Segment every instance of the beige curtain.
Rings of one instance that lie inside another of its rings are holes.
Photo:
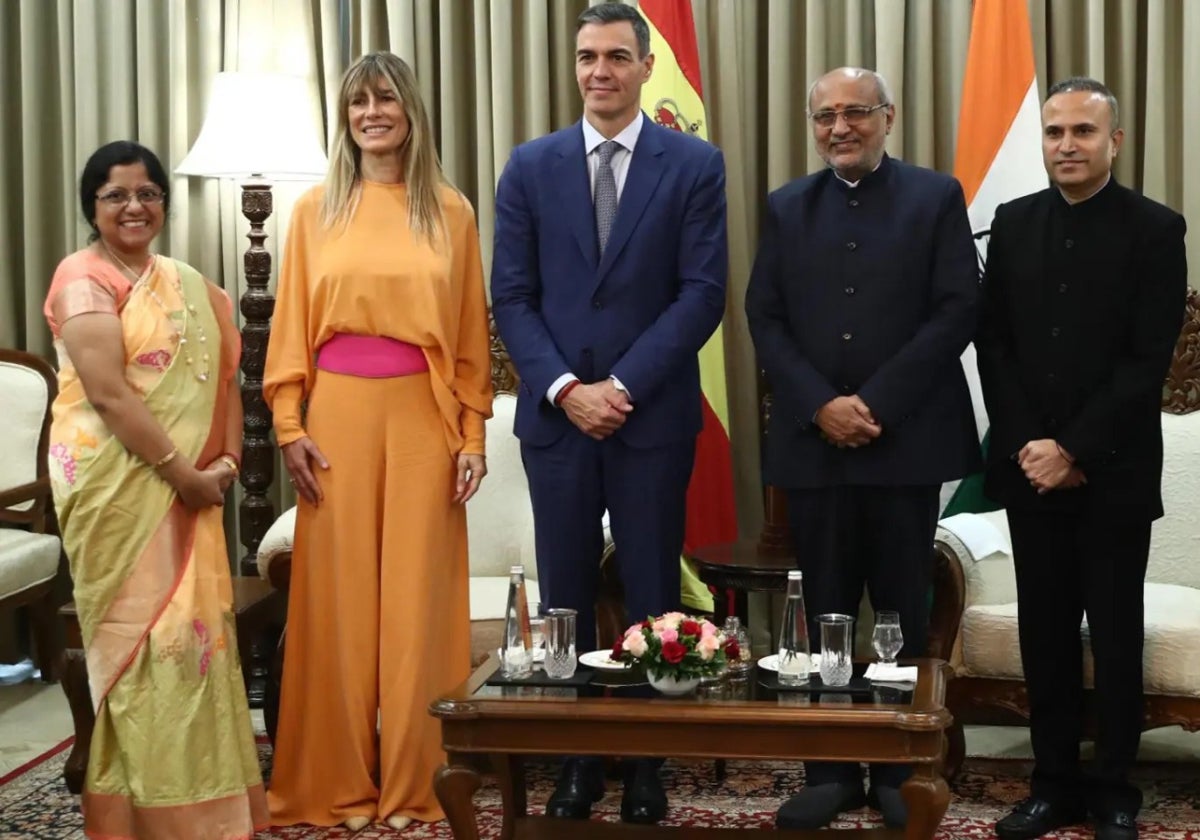
[[[307,74],[331,124],[338,79],[349,60],[371,49],[391,49],[413,63],[435,121],[447,173],[476,205],[485,255],[491,255],[494,185],[513,145],[573,122],[581,113],[572,62],[574,19],[590,0],[416,0],[7,0],[0,5],[0,89],[6,92],[0,147],[0,345],[50,349],[39,307],[51,272],[61,255],[82,243],[86,232],[76,208],[73,185],[87,153],[105,140],[134,135],[177,164],[199,128],[208,81],[218,69],[274,69]],[[725,150],[728,169],[731,280],[725,332],[740,526],[753,535],[760,525],[757,381],[741,304],[757,241],[759,211],[766,192],[819,167],[804,115],[804,93],[813,77],[840,64],[861,64],[884,73],[898,101],[898,121],[888,146],[895,156],[946,171],[952,170],[961,82],[970,30],[971,0],[693,0],[712,139]],[[1040,84],[1082,73],[1106,80],[1121,101],[1127,144],[1116,165],[1119,179],[1200,220],[1200,163],[1185,151],[1200,147],[1200,55],[1185,45],[1200,43],[1200,4],[1184,0],[1029,0]],[[190,261],[238,295],[245,228],[236,207],[236,188],[180,179],[162,250]],[[280,186],[266,244],[275,253],[298,188]],[[1200,265],[1200,236],[1189,244],[1193,265]]]

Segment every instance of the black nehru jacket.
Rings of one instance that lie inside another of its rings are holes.
[[[980,371],[991,427],[986,493],[1007,507],[1027,509],[1071,509],[1088,502],[1140,509],[1153,519],[1163,514],[1160,487],[1162,467],[1161,407],[1162,385],[1182,322],[1186,285],[1183,217],[1163,206],[1111,181],[1089,200],[1071,206],[1054,187],[1000,206],[993,222],[978,348]],[[1084,488],[1037,495],[1013,457],[1029,440],[1053,438],[1074,457],[1089,479]]]
[[[977,259],[960,185],[952,177],[886,157],[877,169],[851,188],[828,169],[791,182],[769,196],[762,240],[747,293],[746,309],[759,363],[767,376],[773,394],[763,458],[763,481],[784,488],[815,488],[845,485],[932,485],[961,477],[979,466],[979,448],[970,395],[959,358],[975,331],[979,288]],[[884,428],[882,436],[865,447],[840,449],[822,439],[813,419],[818,409],[834,397],[858,393]]]

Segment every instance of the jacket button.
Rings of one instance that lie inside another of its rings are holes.
[[[594,300],[592,304],[593,309],[597,310],[601,310],[603,307],[601,300]]]
[[[849,204],[849,206],[853,208],[859,206],[859,201],[856,199],[850,199]]]
[[[853,251],[856,250],[857,246],[856,242],[850,241],[852,242],[848,242],[846,246],[849,251]]]
[[[1064,244],[1066,248],[1070,249],[1074,247],[1074,242],[1071,238],[1066,239]]]
[[[1064,283],[1061,283],[1058,288],[1059,293],[1066,293],[1068,289],[1068,284]]]
[[[855,294],[855,287],[851,286],[847,286],[844,290],[846,295],[851,296]]]
[[[583,348],[581,352],[583,356],[587,357],[591,357],[593,352],[591,348]]]
[[[842,339],[845,341],[849,341],[852,339],[852,335],[850,332],[846,332],[842,334]]]
[[[1053,337],[1057,337],[1060,335],[1061,331],[1059,327],[1055,326],[1050,331],[1050,335]]]

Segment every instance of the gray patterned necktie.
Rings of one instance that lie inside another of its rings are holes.
[[[616,180],[611,164],[612,157],[618,149],[623,148],[615,141],[610,140],[602,143],[597,147],[599,162],[594,184],[594,207],[600,254],[603,255],[616,214],[618,203]]]

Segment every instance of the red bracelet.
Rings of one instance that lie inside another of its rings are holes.
[[[581,384],[580,380],[576,379],[571,381],[561,388],[558,394],[555,398],[554,404],[560,407],[563,401],[573,388]]]

